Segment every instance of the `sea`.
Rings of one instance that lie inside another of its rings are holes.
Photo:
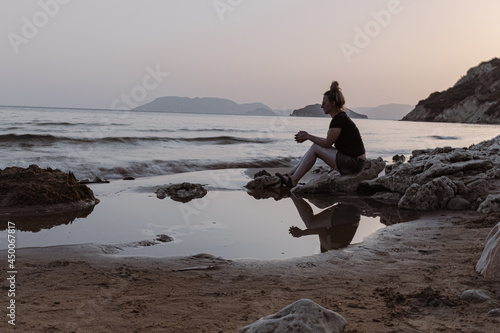
[[[292,167],[310,147],[310,142],[299,144],[294,141],[294,134],[303,129],[316,136],[326,136],[330,118],[204,114],[49,108],[13,107],[2,106],[0,110],[0,169],[13,166],[24,167],[35,164],[40,167],[72,171],[78,180],[107,180],[111,183],[89,185],[101,202],[89,214],[45,219],[39,228],[17,225],[16,248],[23,248],[81,244],[115,244],[119,255],[148,256],[181,256],[202,253],[209,253],[231,259],[245,258],[260,259],[287,259],[321,253],[322,241],[316,234],[297,238],[289,233],[291,227],[307,228],[300,212],[297,200],[273,198],[256,198],[248,194],[243,187],[247,180],[241,170]],[[391,164],[393,155],[411,156],[413,150],[448,146],[467,147],[495,137],[500,133],[500,125],[412,122],[388,120],[353,119],[362,134],[368,158],[382,158]],[[213,182],[214,175],[236,180],[210,187],[207,197],[184,204],[167,199],[159,200],[154,193],[157,186],[179,180],[206,183]],[[364,214],[351,244],[361,243],[374,232],[387,226],[386,218],[379,214]],[[312,201],[308,201],[314,214],[322,217],[338,203],[317,205]],[[173,242],[143,247],[141,241],[155,239],[159,234],[173,237]],[[3,225],[0,231],[0,250],[8,248],[7,230]],[[136,180],[124,181],[125,176]]]
[[[73,172],[79,180],[98,178],[112,180],[127,177],[147,177],[196,171],[235,168],[285,167],[294,165],[310,146],[306,144],[297,144],[293,139],[294,134],[300,130],[305,130],[314,135],[325,137],[330,118],[298,117],[285,116],[281,117],[259,116],[122,111],[42,108],[0,107],[0,170],[10,166],[27,167],[33,163],[41,167]],[[498,125],[414,122],[384,120],[354,119],[362,134],[368,158],[381,157],[390,162],[395,154],[411,155],[412,150],[446,146],[465,147],[498,136],[500,129]]]

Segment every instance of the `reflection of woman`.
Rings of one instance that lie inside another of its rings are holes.
[[[325,252],[332,249],[336,249],[348,246],[352,240],[358,227],[361,216],[360,210],[356,205],[339,203],[339,204],[328,208],[319,213],[314,215],[311,207],[304,199],[296,197],[292,192],[291,197],[307,229],[303,230],[295,226],[290,227],[289,231],[292,236],[297,237],[316,234],[319,236],[321,252]]]
[[[295,136],[295,140],[300,143],[310,140],[313,144],[302,158],[300,162],[290,171],[283,175],[277,173],[283,184],[289,187],[295,187],[299,181],[313,166],[317,158],[322,159],[326,164],[344,174],[356,173],[362,169],[365,158],[365,148],[359,131],[356,125],[347,115],[344,110],[345,99],[337,81],[333,81],[329,91],[325,92],[323,97],[322,108],[325,114],[329,114],[332,118],[326,138],[317,137],[310,134],[305,131],[299,131]]]

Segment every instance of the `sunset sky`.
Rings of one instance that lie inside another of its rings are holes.
[[[319,102],[333,79],[338,80],[345,94],[348,107],[373,106],[389,103],[415,104],[433,92],[448,89],[470,68],[500,55],[500,0],[399,0],[350,1],[346,0],[147,0],[3,0],[0,4],[1,63],[0,105],[9,105],[129,109],[162,96],[211,97],[228,98],[238,103],[261,102],[275,109],[292,109]]]

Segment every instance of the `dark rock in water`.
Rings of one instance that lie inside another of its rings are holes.
[[[123,180],[135,180],[135,178],[130,176],[126,177],[124,177]]]
[[[202,198],[207,194],[207,190],[200,184],[195,184],[184,182],[185,183],[171,185],[165,188],[161,188],[156,191],[157,197],[162,200],[167,194],[173,200],[185,203],[197,198]]]
[[[158,234],[156,240],[163,243],[169,242],[173,241],[173,238],[169,236],[164,234],[160,234],[159,236]]]
[[[262,170],[258,172],[254,175],[254,179],[255,179],[262,176],[271,176],[271,174],[269,174],[266,170]]]
[[[404,162],[406,159],[407,158],[403,155],[395,155],[392,157],[392,161],[395,162]]]
[[[248,182],[246,186],[249,189],[261,189],[278,188],[282,186],[281,181],[279,177],[277,176],[264,175]]]
[[[88,179],[80,180],[79,183],[82,184],[95,184],[110,183],[110,181],[97,177],[92,180]]]
[[[56,211],[76,209],[80,209],[95,205],[100,201],[95,197],[91,189],[85,185],[79,184],[72,172],[66,173],[59,170],[46,169],[42,169],[35,165],[32,165],[27,168],[11,167],[0,171],[0,212],[23,212],[40,210],[45,211],[49,210]]]

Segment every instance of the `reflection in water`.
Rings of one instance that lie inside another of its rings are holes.
[[[8,222],[12,222],[16,224],[16,229],[20,231],[38,232],[44,229],[50,229],[56,226],[70,224],[78,218],[85,218],[92,213],[94,209],[94,205],[82,209],[72,210],[54,213],[38,213],[34,212],[29,214],[2,214],[0,211],[0,230],[4,230],[7,229]]]
[[[345,203],[338,203],[323,210],[319,214],[314,214],[310,205],[303,199],[296,196],[295,194],[291,193],[291,198],[297,209],[306,227],[305,231],[295,226],[290,227],[289,232],[294,237],[299,237],[309,235],[319,235],[321,253],[329,250],[342,248],[348,246],[351,242],[359,225],[361,217],[361,212],[360,208],[353,204]]]
[[[306,228],[302,229],[296,226],[289,227],[289,233],[294,237],[300,237],[308,235],[319,235],[321,252],[348,246],[354,238],[362,217],[379,218],[381,223],[386,226],[418,219],[422,212],[400,209],[394,206],[382,203],[365,196],[334,196],[326,194],[309,194],[301,193],[300,196],[286,188],[278,188],[274,189],[251,190],[246,193],[257,199],[265,199],[272,198],[277,201],[288,198],[292,199]],[[314,215],[310,203],[323,211]]]

